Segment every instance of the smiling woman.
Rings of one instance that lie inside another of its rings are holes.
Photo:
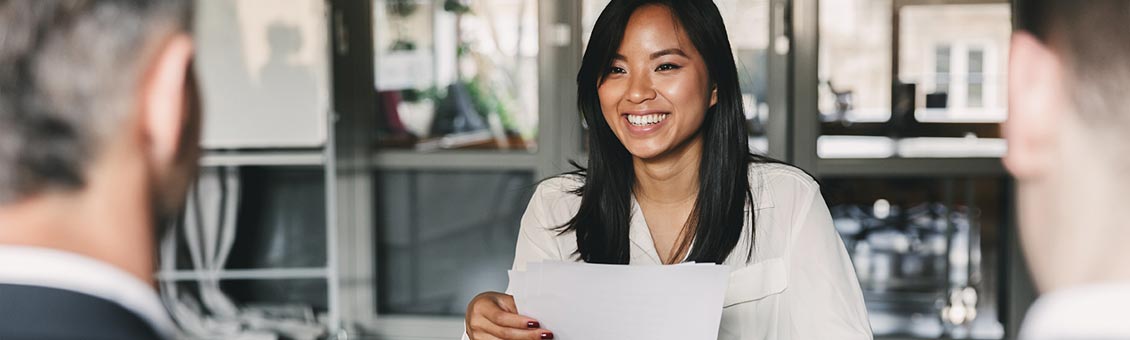
[[[590,160],[584,172],[585,183],[581,206],[566,228],[577,232],[580,258],[593,263],[630,263],[626,247],[633,192],[643,209],[657,248],[666,263],[678,262],[685,257],[693,261],[722,263],[738,242],[744,226],[754,216],[744,213],[744,204],[752,199],[748,179],[750,161],[761,164],[770,160],[750,155],[736,70],[725,29],[714,5],[678,2],[612,1],[597,20],[578,75],[579,107],[590,129]],[[690,248],[692,240],[700,246]]]
[[[684,25],[666,5],[613,1],[597,22],[578,76],[579,106],[589,126],[592,154],[585,174],[588,183],[580,209],[566,228],[576,231],[585,244],[579,244],[581,259],[596,263],[628,263],[625,240],[628,223],[619,223],[613,220],[627,221],[632,191],[637,195],[664,263],[678,262],[689,251],[698,251],[688,258],[693,261],[721,263],[737,243],[746,218],[742,208],[750,197],[747,159],[751,158],[747,144],[732,142],[746,136],[736,70],[724,28],[716,21],[716,29],[709,28],[711,18],[702,7],[691,4],[672,4],[689,25]],[[597,213],[620,207],[624,212],[620,217]],[[690,241],[698,238],[699,247],[689,249]],[[704,142],[715,147],[704,151]],[[719,105],[719,89],[724,103]],[[710,234],[694,238],[695,233]],[[703,49],[691,42],[699,41]],[[712,224],[713,228],[697,228]]]
[[[643,159],[658,157],[667,152],[676,152],[688,148],[682,145],[671,145],[683,141],[701,140],[698,130],[702,125],[706,111],[717,103],[717,91],[709,81],[708,70],[700,53],[695,48],[666,7],[651,5],[639,9],[629,22],[626,32],[634,33],[623,37],[620,49],[614,56],[598,87],[601,110],[611,129],[631,154]]]
[[[609,264],[650,265],[699,262],[729,265],[732,270],[719,331],[719,339],[871,339],[871,333],[858,282],[841,240],[835,230],[816,181],[799,169],[750,153],[737,70],[721,15],[712,1],[659,0],[611,0],[596,22],[578,74],[578,105],[588,127],[589,160],[586,167],[541,182],[524,215],[516,247],[514,269],[523,270],[530,261],[578,261]],[[554,335],[534,319],[520,314],[511,295],[490,292],[479,295],[467,306],[467,336],[472,339],[549,339]]]

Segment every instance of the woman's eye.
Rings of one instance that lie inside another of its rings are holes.
[[[670,64],[671,63],[666,63],[661,65],[655,70],[659,71],[663,71],[674,70],[680,68],[678,65]]]
[[[625,72],[627,71],[622,68],[613,66],[609,68],[609,73],[614,74],[620,74],[627,73]]]

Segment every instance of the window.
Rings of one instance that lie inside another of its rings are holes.
[[[925,109],[943,109],[950,108],[957,112],[963,109],[977,109],[985,107],[986,87],[985,65],[987,60],[986,48],[963,42],[953,45],[965,51],[965,59],[951,53],[953,48],[948,44],[939,45],[935,47],[934,68],[934,85],[933,92],[926,95]],[[964,93],[955,96],[952,80],[956,77],[960,81],[957,85],[965,89]],[[964,72],[950,72],[953,64],[962,64],[966,66]],[[955,97],[960,100],[949,101]],[[956,105],[952,103],[962,103]]]
[[[983,50],[979,48],[969,48],[967,63],[968,63],[967,82],[967,90],[966,107],[975,108],[983,107],[984,103],[984,72],[985,54]]]
[[[373,0],[375,78],[379,104],[379,146],[386,149],[414,149],[422,152],[443,149],[502,149],[535,151],[538,122],[538,39],[537,0],[444,1],[396,0]]]
[[[892,0],[838,0],[833,1],[821,1],[819,8],[820,37],[818,74],[820,83],[819,100],[819,110],[824,121],[838,120],[856,122],[884,122],[891,118],[892,58]]]
[[[375,289],[374,310],[386,320],[390,316],[461,317],[469,300],[482,291],[505,291],[520,219],[537,181],[552,172],[538,162],[539,113],[556,120],[555,112],[539,106],[539,92],[543,85],[539,65],[539,6],[550,3],[533,0],[371,0],[378,126],[374,176]]]
[[[825,0],[819,5],[818,107],[821,118],[821,135],[816,146],[819,158],[847,158],[1000,157],[1006,144],[999,137],[998,123],[1006,118],[1006,57],[1011,31],[1011,10],[1008,2],[991,0],[963,1]]]
[[[1008,3],[982,3],[978,4],[952,4],[906,5],[899,8],[898,49],[898,78],[901,83],[917,83],[922,89],[916,96],[915,118],[923,122],[948,123],[995,123],[1003,121],[1006,116],[1007,79],[1005,75],[1007,59],[1003,52],[1007,51],[1011,32],[1011,15]],[[945,104],[936,106],[944,98]]]
[[[949,45],[941,45],[936,47],[935,52],[935,77],[934,94],[938,96],[941,105],[931,105],[931,97],[927,96],[927,107],[944,107],[948,106],[946,101],[948,94],[952,92],[950,88],[951,78],[951,49]]]

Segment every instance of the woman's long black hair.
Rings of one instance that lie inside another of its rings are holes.
[[[704,59],[710,80],[717,90],[717,103],[707,110],[699,132],[703,138],[697,200],[685,226],[693,233],[693,248],[689,250],[687,261],[723,263],[739,242],[747,217],[752,230],[754,209],[745,210],[745,203],[753,204],[749,180],[749,163],[772,161],[750,153],[737,70],[721,15],[712,0],[613,0],[602,12],[596,22],[577,77],[579,109],[589,129],[588,142],[590,149],[587,167],[572,173],[584,176],[584,184],[573,193],[582,197],[578,213],[558,231],[575,231],[580,259],[590,263],[627,264],[630,258],[629,228],[631,217],[631,199],[634,177],[632,156],[612,131],[602,112],[597,88],[608,72],[620,45],[630,16],[642,5],[656,4],[667,7]],[[691,238],[685,238],[677,249],[684,250],[689,246]]]

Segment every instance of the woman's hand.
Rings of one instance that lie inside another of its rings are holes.
[[[517,314],[517,310],[513,296],[496,292],[485,292],[476,296],[468,305],[465,322],[467,334],[471,340],[520,340],[553,339],[552,332],[540,328],[540,324],[536,320]]]

